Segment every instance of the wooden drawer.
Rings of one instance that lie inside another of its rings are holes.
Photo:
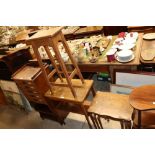
[[[48,89],[48,87],[46,83],[44,83],[44,78],[41,69],[37,66],[32,66],[26,65],[16,72],[12,77],[12,79],[16,82],[18,86],[26,97],[30,102],[35,102],[43,104],[46,104],[46,102],[44,98],[44,94]],[[45,66],[46,70],[48,71],[48,66]]]

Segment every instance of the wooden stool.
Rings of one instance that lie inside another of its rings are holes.
[[[49,91],[46,92],[45,96],[49,105],[51,105],[51,102],[61,102],[74,103],[72,104],[78,103],[82,109],[83,113],[86,117],[87,121],[89,122],[86,110],[83,105],[84,101],[87,97],[91,89],[94,96],[95,92],[93,88],[93,82],[92,80],[88,81],[84,81],[83,77],[78,66],[78,65],[74,59],[67,43],[61,31],[63,27],[57,27],[52,29],[39,31],[28,39],[27,39],[26,43],[32,46],[40,67],[44,76],[42,83],[46,83],[49,87]],[[38,49],[42,46],[43,46],[48,57],[54,69],[48,74],[45,70],[43,61],[42,60],[39,50]],[[60,44],[61,43],[64,48],[65,51],[71,61],[73,66],[73,70],[71,72],[67,70],[67,68],[61,56],[61,51],[59,50]],[[58,77],[54,82],[52,81],[51,83],[51,79],[56,73]],[[76,76],[74,75],[78,75],[79,79],[76,80],[72,79]],[[52,46],[54,54],[51,53],[50,49]],[[83,95],[79,95],[80,92]]]
[[[51,29],[47,30],[43,30],[39,31],[28,39],[27,39],[26,43],[30,45],[32,45],[34,52],[37,58],[39,64],[42,70],[43,74],[45,78],[45,82],[47,83],[52,95],[52,86],[57,85],[66,86],[70,88],[73,95],[76,99],[77,96],[71,81],[71,79],[73,79],[75,75],[78,75],[80,79],[82,84],[84,83],[84,80],[82,75],[77,64],[72,55],[68,45],[61,30],[64,27],[58,27]],[[54,68],[54,69],[48,76],[43,66],[43,64],[41,56],[39,51],[38,49],[42,46],[43,46],[45,50],[45,51],[49,58]],[[72,63],[74,68],[72,72],[68,72],[64,62],[61,56],[59,48],[60,42],[61,42],[64,47],[65,51],[69,57]],[[58,84],[54,82],[50,82],[50,80],[56,73],[62,82]],[[52,47],[55,54],[55,57],[52,55],[50,50],[49,47]],[[64,76],[67,82],[65,84],[62,77]]]
[[[96,95],[93,100],[92,104],[88,110],[89,115],[93,123],[95,128],[103,128],[103,126],[101,118],[118,121],[121,123],[121,128],[126,128],[129,123],[131,128],[131,125],[133,109],[130,105],[129,102],[129,97],[128,95],[120,94],[115,94],[108,92],[99,92],[99,90],[96,94]]]

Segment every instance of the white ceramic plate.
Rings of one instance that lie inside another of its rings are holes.
[[[129,50],[133,48],[134,46],[135,48],[135,44],[125,44],[117,47],[121,50]]]
[[[128,62],[129,62],[133,60],[135,58],[134,53],[131,58],[132,59],[121,61],[123,60],[121,60],[117,57],[116,56],[116,60],[120,62],[125,62],[123,63]]]
[[[122,42],[125,44],[135,44],[136,43],[136,39],[132,38],[127,38]]]
[[[130,34],[129,32],[126,36],[126,38],[130,38],[137,40],[138,36],[138,32],[130,32]],[[132,37],[130,36],[131,33],[134,35]]]

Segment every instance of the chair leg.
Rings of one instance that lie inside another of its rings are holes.
[[[92,121],[95,128],[96,129],[97,129],[96,122],[95,124],[94,117],[92,115],[94,114],[90,114],[90,117]]]
[[[122,120],[120,121],[121,127],[121,129],[124,129],[124,121]]]
[[[95,114],[95,118],[94,116],[96,124],[98,129],[100,129],[100,124],[98,120],[99,120],[99,116]]]
[[[95,97],[96,93],[95,89],[92,85],[91,89],[93,97]]]
[[[88,123],[90,129],[92,129],[91,123],[90,123],[89,119],[88,114],[84,106],[82,105],[81,104],[81,108],[85,116]]]
[[[103,130],[103,126],[101,121],[101,117],[99,115],[98,117],[98,121],[101,129],[102,128]]]
[[[121,125],[121,129],[131,129],[132,127],[132,123],[133,122],[129,121],[122,120],[121,122],[120,120]]]
[[[128,122],[127,123],[127,129],[132,129],[133,125],[133,123],[134,122],[130,121]]]

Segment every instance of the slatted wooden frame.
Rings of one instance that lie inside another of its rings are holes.
[[[133,112],[133,108],[130,106],[129,101],[129,95],[121,94],[117,94],[109,92],[102,92],[98,91],[93,99],[91,106],[88,109],[88,116],[90,117],[95,128],[99,129],[104,128],[103,124],[104,124],[102,120],[104,119],[107,120],[119,121],[122,129],[127,128],[132,128]]]
[[[91,119],[94,126],[94,128],[99,129],[103,129],[104,127],[102,123],[102,119],[104,119],[108,121],[112,120],[120,122],[121,128],[122,129],[130,128],[131,130],[132,126],[132,122],[130,121],[124,120],[126,119],[121,119],[115,118],[105,115],[100,115],[96,113],[90,113],[89,111],[89,116]]]
[[[52,86],[56,85],[67,86],[69,87],[74,97],[76,98],[77,96],[71,81],[74,77],[76,75],[78,75],[83,85],[84,81],[84,80],[79,68],[71,53],[70,49],[64,37],[64,36],[60,30],[52,36],[50,36],[42,37],[27,41],[27,44],[31,45],[38,60],[38,62],[41,68],[45,78],[45,80],[48,85],[51,92],[52,94]],[[46,73],[45,68],[44,70],[42,59],[38,50],[39,46],[43,46],[54,68],[54,69],[48,76]],[[59,43],[60,41],[63,45],[65,49],[65,50],[69,57],[73,65],[74,69],[69,75],[69,71],[68,73],[66,66],[61,56],[60,52],[58,48]],[[56,72],[61,81],[61,83],[50,82],[50,78],[52,78],[55,73],[56,75]],[[49,49],[49,47],[52,47],[55,54],[55,59],[52,55]],[[67,84],[65,83],[63,83],[62,74],[66,78]],[[62,70],[59,70],[59,66],[60,68]]]

